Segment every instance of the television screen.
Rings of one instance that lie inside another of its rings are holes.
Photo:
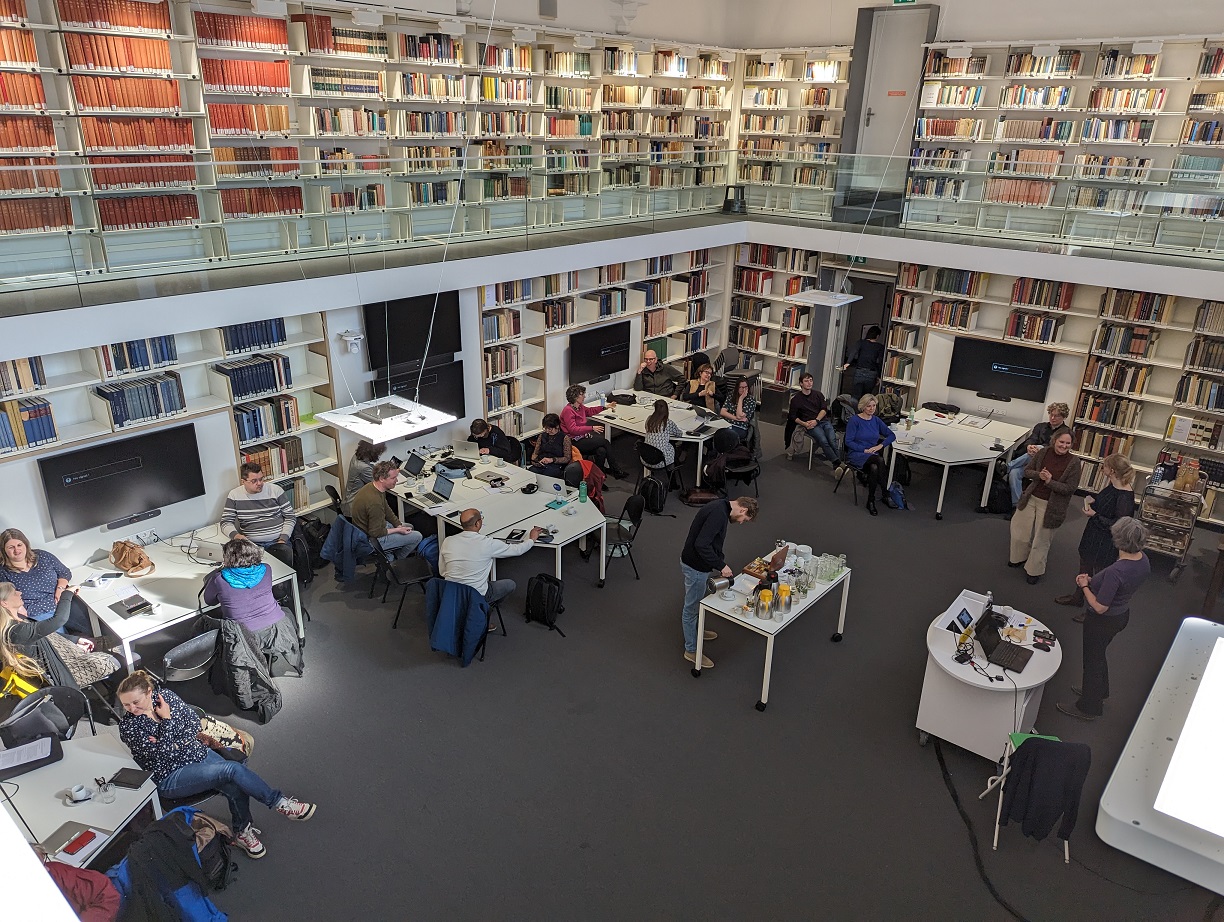
[[[630,365],[630,321],[623,321],[572,334],[569,340],[569,380],[571,384],[589,382],[628,369]]]
[[[412,399],[416,394],[419,381],[419,401],[424,405],[462,419],[467,416],[461,360],[447,364],[434,366],[427,369],[393,376],[389,380],[391,394],[396,394]],[[388,380],[374,381],[373,388],[376,397],[387,396]]]
[[[947,380],[948,387],[960,388],[985,395],[1037,402],[1045,402],[1053,360],[1053,352],[1004,343],[957,337],[954,344]]]
[[[126,519],[206,494],[194,424],[189,423],[97,445],[38,460],[54,534],[60,537]]]
[[[418,368],[425,357],[426,342],[435,305],[435,294],[418,296],[362,305],[369,368],[384,375],[389,371],[400,372]],[[426,365],[451,361],[451,356],[462,350],[459,301],[457,291],[440,292],[436,297],[437,308]]]

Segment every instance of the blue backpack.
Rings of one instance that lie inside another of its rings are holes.
[[[906,502],[904,491],[901,485],[898,481],[894,480],[891,484],[887,492],[887,497],[894,508],[901,510],[906,510],[909,508]]]

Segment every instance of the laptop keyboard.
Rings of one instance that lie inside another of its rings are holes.
[[[1029,651],[1010,643],[1000,643],[988,658],[989,662],[1000,667],[1017,673],[1022,671],[1031,655]]]

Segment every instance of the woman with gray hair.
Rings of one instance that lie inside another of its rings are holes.
[[[248,539],[232,539],[223,546],[223,567],[206,576],[203,595],[206,605],[219,605],[222,618],[239,622],[254,635],[263,653],[294,653],[300,657],[296,628],[292,619],[276,600],[273,593],[271,568],[262,561],[262,549]]]
[[[1126,627],[1129,620],[1131,599],[1151,573],[1150,563],[1143,550],[1149,535],[1145,526],[1132,517],[1122,517],[1111,528],[1112,541],[1118,552],[1118,560],[1092,577],[1081,572],[1075,582],[1083,590],[1086,605],[1084,619],[1082,687],[1072,687],[1072,692],[1079,696],[1078,701],[1070,705],[1060,703],[1055,706],[1061,713],[1086,721],[1096,720],[1103,712],[1103,700],[1109,697],[1109,682],[1106,651],[1113,638]]]

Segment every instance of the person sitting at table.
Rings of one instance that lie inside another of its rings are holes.
[[[741,377],[738,381],[735,391],[728,395],[719,414],[730,423],[731,430],[742,440],[746,442],[757,405],[756,399],[750,393],[750,384],[748,379]]]
[[[1101,467],[1107,478],[1107,484],[1093,496],[1084,498],[1084,510],[1087,520],[1078,548],[1080,563],[1079,572],[1093,576],[1116,561],[1119,553],[1113,541],[1111,530],[1115,522],[1122,518],[1133,515],[1135,508],[1134,486],[1135,472],[1128,459],[1120,453],[1114,453],[1104,458]],[[1056,598],[1055,603],[1082,607],[1085,599],[1078,585],[1076,591]]]
[[[682,438],[685,434],[676,423],[669,418],[669,409],[667,400],[655,400],[653,412],[646,420],[644,441],[659,450],[664,458],[664,466],[671,466],[675,461],[675,449],[672,440]]]
[[[18,676],[43,680],[49,685],[59,685],[83,689],[112,675],[121,667],[119,661],[108,653],[95,651],[93,642],[86,637],[74,641],[58,631],[67,622],[72,606],[74,591],[63,592],[52,616],[41,621],[30,620],[27,616],[22,593],[12,582],[0,582],[0,668],[11,668]]]
[[[572,441],[562,430],[559,415],[549,412],[542,419],[543,432],[537,437],[532,455],[532,463],[528,469],[533,472],[556,478],[562,477],[565,466],[573,460]]]
[[[532,548],[543,531],[541,527],[533,527],[525,539],[518,543],[510,543],[480,534],[484,521],[479,509],[469,508],[460,513],[460,532],[449,536],[442,542],[439,557],[439,571],[442,578],[469,586],[481,594],[490,606],[510,596],[517,588],[513,578],[490,580],[494,560],[520,556]]]
[[[397,465],[391,461],[380,461],[373,467],[373,479],[352,498],[350,520],[393,559],[400,559],[411,555],[422,541],[422,535],[411,526],[402,523],[386,499],[386,493],[395,486],[399,473]]]
[[[239,623],[253,635],[261,653],[280,655],[297,663],[296,669],[301,673],[302,655],[294,620],[274,598],[271,568],[262,561],[262,549],[247,539],[234,539],[223,545],[223,565],[221,569],[210,571],[204,581],[203,599],[206,604],[219,606],[221,617]]]
[[[659,361],[657,354],[654,350],[647,348],[634,380],[634,390],[653,394],[660,397],[671,398],[675,396],[683,376],[680,370],[673,366]]]
[[[717,407],[716,395],[717,385],[714,379],[714,368],[708,364],[702,364],[697,370],[697,377],[688,381],[681,392],[680,399],[694,405],[713,412]]]
[[[1053,432],[1064,424],[1071,412],[1067,403],[1053,402],[1047,406],[1048,421],[1036,424],[1021,445],[1017,447],[1008,466],[1007,473],[1013,507],[1019,503],[1023,490],[1023,474],[1030,461],[1039,451],[1050,443]]]
[[[805,436],[809,436],[835,470],[840,463],[833,426],[828,417],[828,408],[824,395],[814,389],[814,375],[805,372],[800,379],[801,390],[793,395],[790,402],[784,436],[784,443],[787,447],[786,456],[788,460],[804,450],[803,441]]]
[[[484,419],[476,419],[471,423],[468,441],[476,444],[481,455],[486,455],[516,464],[521,464],[521,448],[517,441],[507,436],[501,428],[488,422]]]
[[[373,466],[387,449],[385,443],[373,444],[363,439],[358,444],[348,466],[345,496],[350,499],[363,487],[373,480]]]
[[[623,479],[627,476],[625,472],[618,469],[610,458],[610,442],[604,437],[605,427],[599,423],[592,424],[588,422],[589,417],[599,414],[605,408],[585,406],[587,390],[585,386],[577,384],[569,387],[566,392],[567,405],[559,415],[561,429],[571,440],[573,445],[584,457],[594,461],[608,476]]]
[[[182,798],[212,790],[218,790],[228,800],[236,843],[252,858],[261,858],[267,853],[253,825],[250,804],[252,798],[291,820],[306,821],[314,815],[317,805],[300,801],[272,788],[242,762],[228,760],[209,745],[214,741],[202,734],[199,715],[173,692],[157,686],[148,672],[138,670],[119,684],[118,695],[125,713],[119,722],[120,737],[141,769],[151,773],[161,795],[170,798]]]
[[[16,528],[9,528],[0,533],[0,579],[11,583],[22,592],[29,619],[35,621],[47,620],[56,612],[57,604],[71,580],[71,570],[49,551],[33,549],[24,533]],[[76,633],[87,633],[91,630],[88,624],[73,623]]]
[[[875,415],[878,404],[877,398],[871,394],[865,394],[858,400],[858,412],[850,418],[846,429],[845,442],[851,467],[861,470],[866,478],[868,494],[866,504],[867,511],[873,516],[879,515],[874,499],[878,493],[886,489],[884,482],[886,475],[883,459],[883,449],[895,440],[895,434],[884,422]]]
[[[245,462],[240,467],[240,485],[228,494],[225,501],[220,524],[221,531],[227,539],[246,538],[264,547],[277,543],[289,543],[296,521],[296,516],[289,496],[276,484],[268,482],[260,464],[256,462]]]
[[[1024,567],[1029,584],[1036,584],[1044,574],[1054,533],[1065,521],[1071,497],[1077,488],[1080,479],[1081,463],[1071,452],[1073,437],[1070,429],[1062,427],[1053,432],[1050,445],[1041,449],[1031,458],[1024,472],[1024,479],[1028,482],[1010,524],[1010,553],[1008,565],[1013,568]]]

